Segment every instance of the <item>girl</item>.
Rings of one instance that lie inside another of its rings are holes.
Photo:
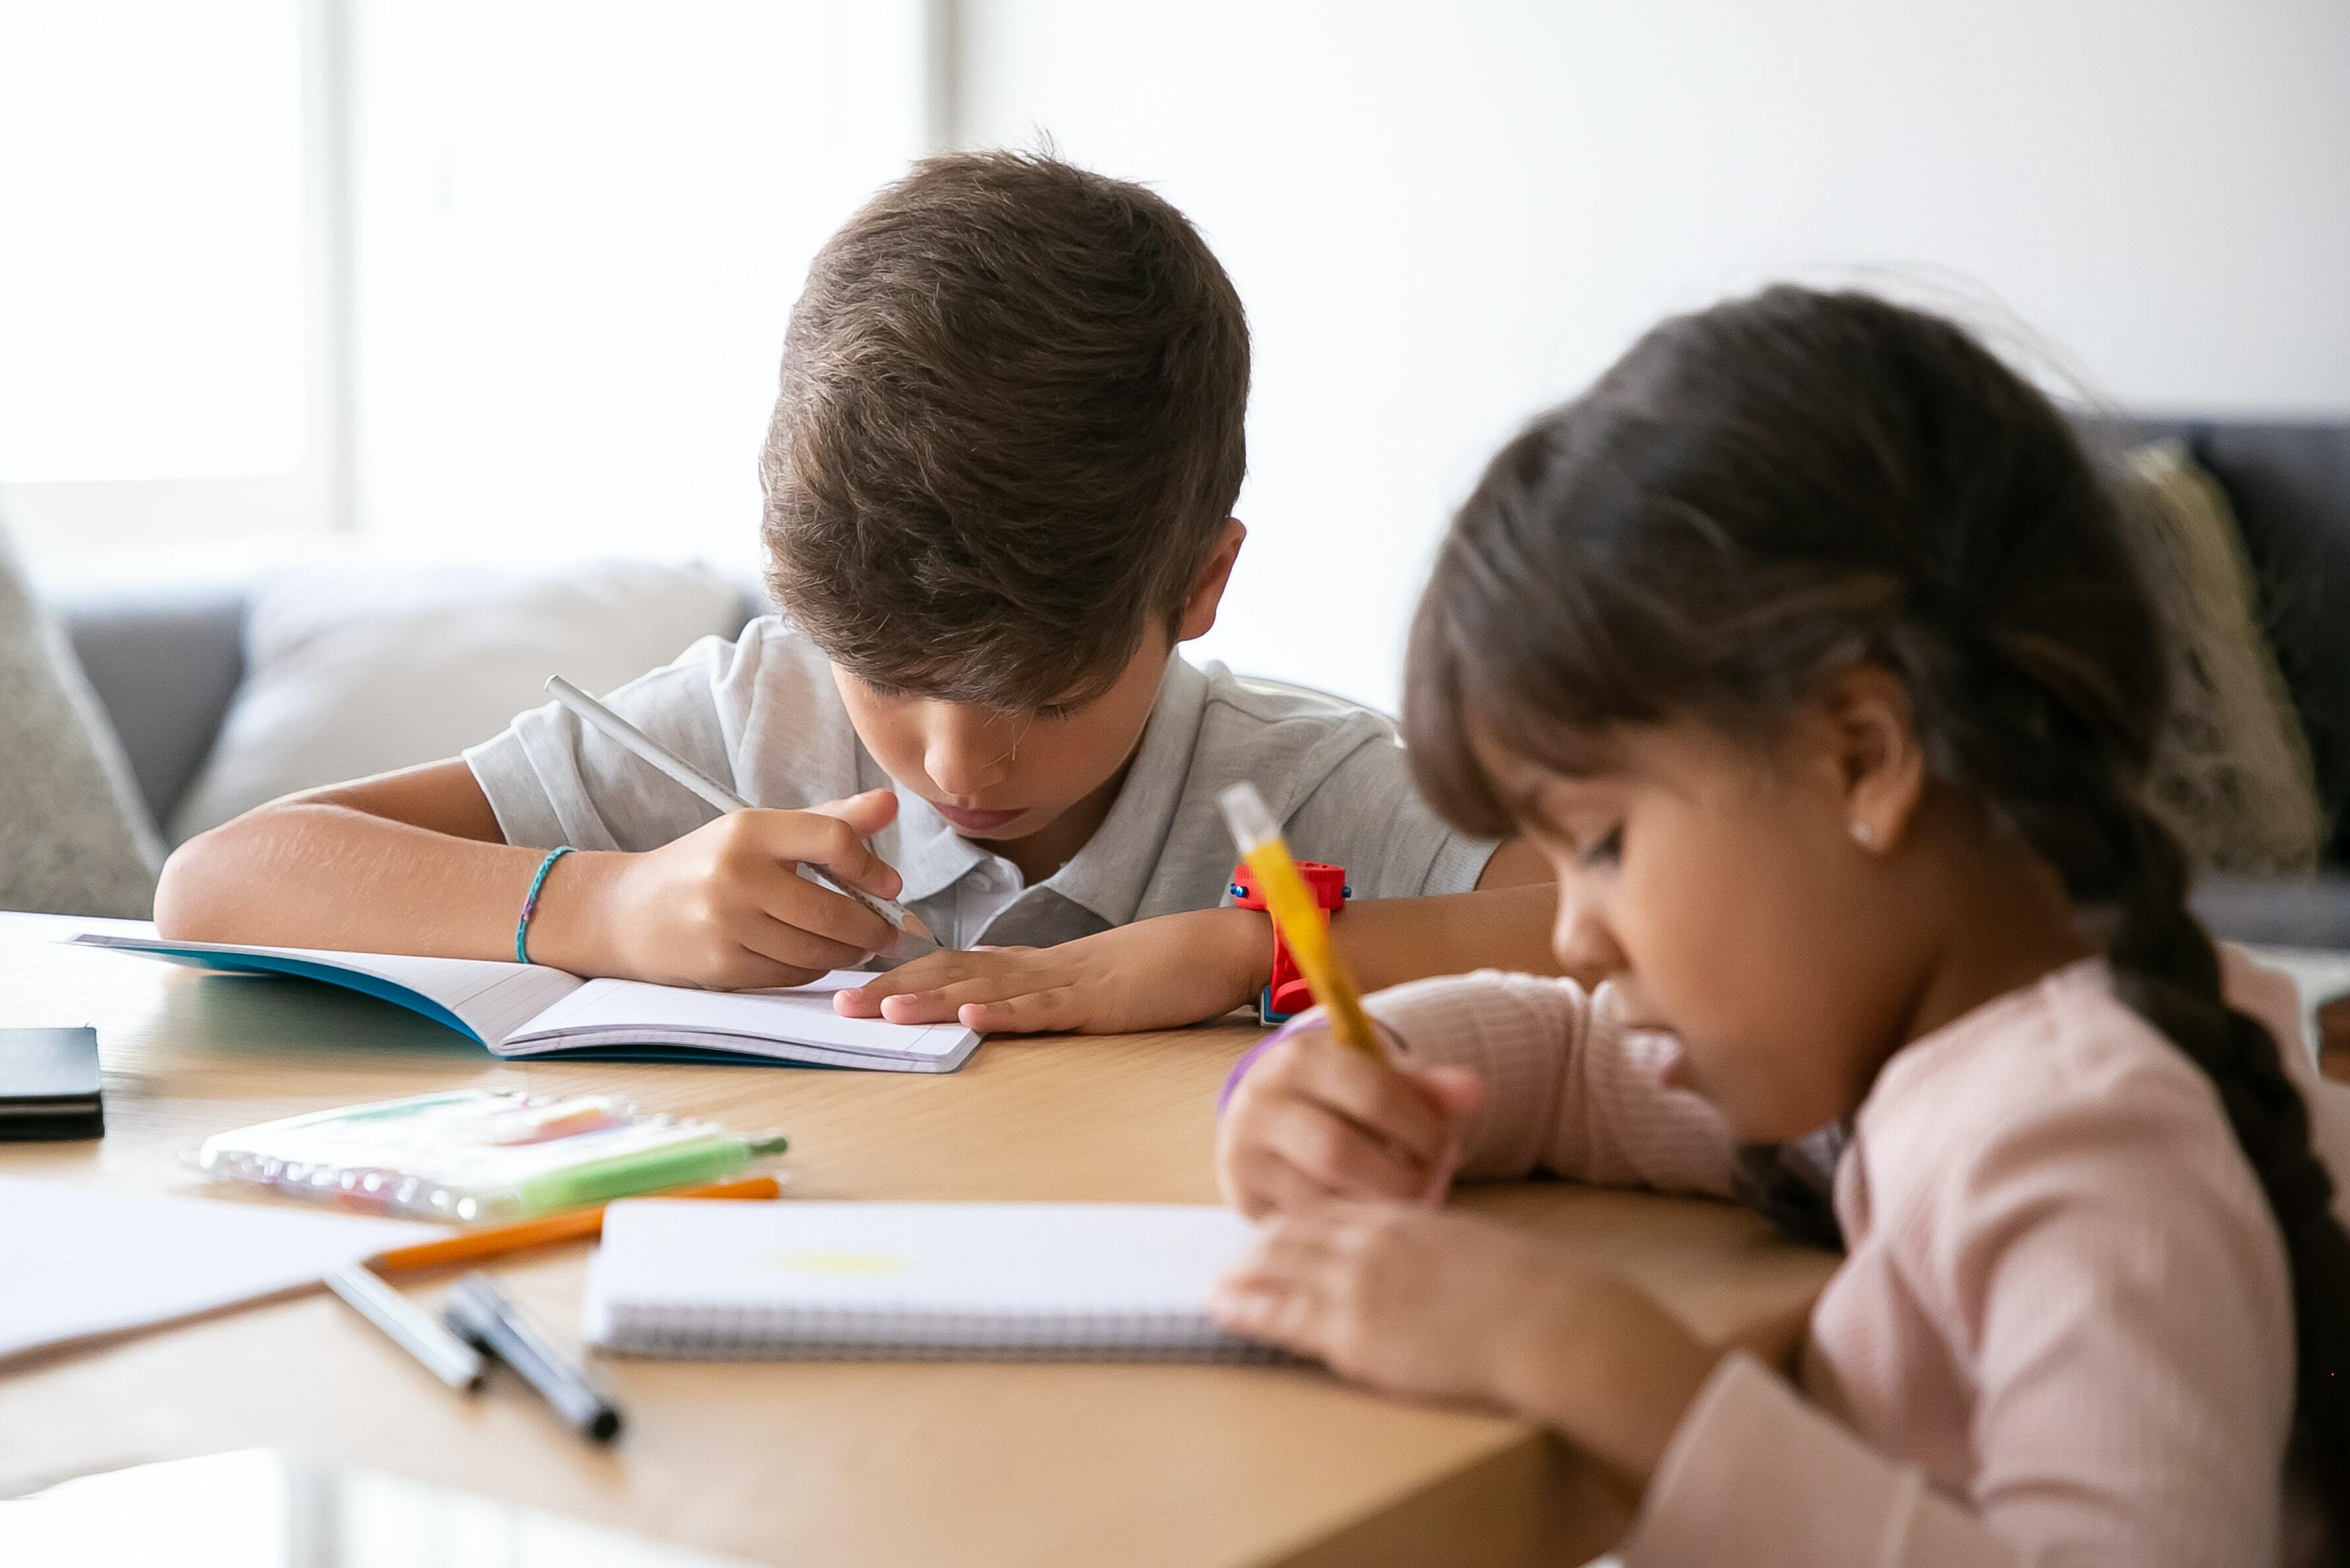
[[[1557,868],[1555,949],[1571,981],[1496,974],[1430,981],[1385,993],[1372,1010],[1392,1036],[1391,1069],[1306,1027],[1243,1065],[1221,1133],[1219,1176],[1235,1204],[1270,1216],[1255,1252],[1219,1290],[1215,1309],[1232,1327],[1409,1394],[1515,1408],[1553,1425],[1646,1494],[1625,1560],[1648,1564],[2101,1563],[2138,1565],[2322,1562],[2328,1540],[2350,1539],[2350,1239],[2331,1210],[2350,1113],[2299,1052],[2225,998],[2222,961],[2185,906],[2186,873],[2139,792],[2165,709],[2160,630],[2106,492],[2069,427],[2043,398],[1951,324],[1877,299],[1781,287],[1653,330],[1584,398],[1540,420],[1495,459],[1452,528],[1418,613],[1405,705],[1409,756],[1425,792],[1454,826],[1483,836],[1523,832]],[[1455,1166],[1470,1176],[1526,1174],[1746,1195],[1802,1219],[1801,1160],[1753,1151],[1829,1128],[1789,1153],[1825,1149],[1847,1260],[1815,1303],[1797,1394],[1751,1356],[1716,1356],[1642,1294],[1531,1236],[1397,1201],[1440,1193]],[[2230,960],[2224,984],[2249,1002],[2275,978]]]

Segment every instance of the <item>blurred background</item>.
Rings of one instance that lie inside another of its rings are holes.
[[[813,249],[866,195],[929,150],[1049,141],[1072,161],[1152,184],[1196,220],[1235,278],[1254,327],[1248,556],[1206,655],[1391,707],[1406,615],[1437,535],[1488,452],[1531,411],[1575,389],[1658,317],[1775,278],[1856,279],[1960,310],[2069,387],[2133,413],[2344,421],[2350,410],[2350,8],[2334,0],[1946,0],[1897,6],[1832,0],[1360,4],[1035,0],[0,0],[0,507],[36,581],[67,594],[120,580],[251,583],[336,552],[531,569],[615,556],[702,561],[744,580],[755,570],[756,455],[785,323]],[[1302,587],[1325,608],[1301,626],[1287,611]]]

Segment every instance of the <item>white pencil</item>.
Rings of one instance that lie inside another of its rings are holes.
[[[327,1272],[323,1280],[328,1288],[452,1388],[471,1393],[483,1386],[485,1369],[481,1353],[461,1340],[439,1321],[413,1304],[359,1262]]]
[[[671,752],[608,707],[560,676],[549,677],[545,689],[559,702],[617,743],[661,772],[722,813],[729,814],[751,809],[749,803]],[[844,884],[821,867],[803,864],[803,869],[838,893],[856,901],[900,931],[927,940],[933,940],[920,919],[895,900],[879,898]]]

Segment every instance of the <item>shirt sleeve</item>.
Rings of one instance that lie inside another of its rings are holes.
[[[658,847],[713,819],[719,813],[690,791],[588,725],[557,702],[521,712],[504,731],[463,753],[510,845],[638,851]],[[736,694],[755,677],[755,646],[748,630],[741,643],[705,638],[671,665],[653,670],[601,699],[606,705],[700,771],[731,786],[735,777],[723,700]]]
[[[1975,1459],[1966,1498],[1929,1494],[1917,1471],[1868,1447],[1759,1369],[1724,1371],[1689,1413],[1648,1496],[1627,1568],[1659,1568],[1718,1560],[1721,1541],[1740,1542],[1739,1560],[1761,1568],[2020,1563],[2140,1568],[2276,1562],[2286,1446],[2293,1404],[2294,1325],[2280,1237],[2249,1168],[2210,1123],[2216,1109],[2190,1079],[2137,1075],[2054,1113],[2017,1115],[1950,1167],[1914,1210],[1880,1217],[1932,1332],[1883,1346],[1884,1355],[1953,1355],[1972,1395],[1965,1447]]]
[[[2042,1562],[1930,1488],[1918,1469],[1886,1458],[1813,1406],[1751,1355],[1740,1351],[1725,1357],[1691,1406],[1649,1486],[1642,1514],[1617,1554],[1624,1568],[1713,1568],[1728,1560],[1765,1568],[2005,1568]]]
[[[1627,1031],[1615,1021],[1611,992],[1604,986],[1596,997],[1572,981],[1483,971],[1415,982],[1374,995],[1367,1008],[1399,1040],[1414,1065],[1455,1064],[1475,1069],[1485,1081],[1484,1102],[1464,1132],[1461,1175],[1482,1179],[1515,1179],[1539,1169],[1594,1184],[1645,1187],[1669,1192],[1732,1197],[1737,1168],[1734,1139],[1717,1112],[1697,1095],[1666,1086],[1662,1075],[1679,1048],[1668,1035]]]
[[[1416,790],[1399,745],[1382,734],[1366,734],[1289,810],[1284,834],[1296,857],[1344,866],[1357,898],[1375,899],[1436,896],[1472,890],[1497,846],[1494,842],[1459,835],[1440,822]]]

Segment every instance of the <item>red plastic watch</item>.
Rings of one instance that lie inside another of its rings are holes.
[[[1274,950],[1270,981],[1260,997],[1260,1017],[1267,1024],[1277,1024],[1315,1004],[1310,988],[1296,964],[1276,924],[1274,933]],[[1325,863],[1301,861],[1295,864],[1326,921],[1352,896],[1343,867]],[[1229,889],[1238,908],[1263,911],[1268,905],[1245,863],[1234,867]]]

